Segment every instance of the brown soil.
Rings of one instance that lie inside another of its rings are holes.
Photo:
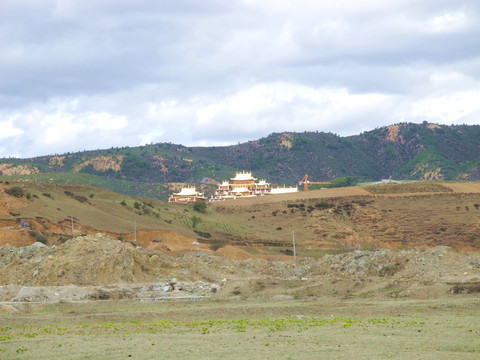
[[[40,172],[39,169],[33,166],[29,165],[17,165],[5,163],[1,163],[3,164],[0,164],[0,174],[3,175],[27,175],[36,174]]]
[[[73,172],[78,172],[82,169],[89,165],[93,165],[94,169],[98,171],[107,171],[105,170],[121,171],[121,167],[123,159],[123,156],[99,156],[88,160],[76,166],[73,170]]]
[[[151,230],[149,231],[138,231],[136,235],[137,237],[137,241],[144,249],[153,249],[168,253],[199,252],[210,252],[207,244],[198,243],[197,239],[179,234],[175,232],[167,230]],[[135,234],[127,234],[124,239],[131,241],[135,239]]]

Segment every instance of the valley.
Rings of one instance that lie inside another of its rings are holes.
[[[0,350],[8,359],[58,357],[67,359],[134,358],[155,358],[159,353],[165,358],[221,357],[228,359],[245,350],[250,358],[307,358],[348,359],[360,351],[369,358],[410,358],[473,359],[478,357],[478,324],[476,320],[480,287],[480,183],[419,182],[369,185],[248,198],[207,204],[206,212],[195,211],[193,205],[172,204],[153,199],[140,198],[88,186],[49,184],[11,180],[0,184]],[[439,343],[438,335],[453,330],[458,336]]]

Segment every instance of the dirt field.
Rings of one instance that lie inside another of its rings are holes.
[[[477,319],[480,300],[476,297],[448,297],[426,300],[341,300],[334,298],[315,298],[300,300],[277,297],[273,299],[214,300],[187,302],[159,302],[153,303],[121,302],[71,303],[33,307],[29,313],[0,314],[0,355],[5,359],[237,359],[447,359],[478,359],[480,355],[480,326]]]

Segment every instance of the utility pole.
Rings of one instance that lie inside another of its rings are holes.
[[[295,233],[296,232],[292,231],[293,248],[294,261],[296,261],[296,253],[295,238]]]

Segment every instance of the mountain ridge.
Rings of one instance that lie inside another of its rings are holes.
[[[88,174],[108,180],[128,181],[140,184],[196,183],[205,178],[211,178],[220,181],[232,177],[236,171],[252,171],[257,178],[264,178],[275,184],[296,184],[307,173],[313,180],[329,180],[340,177],[353,176],[365,181],[376,181],[389,177],[406,180],[480,180],[480,125],[439,125],[425,122],[421,124],[401,123],[379,128],[356,135],[342,137],[331,133],[318,132],[291,132],[273,133],[263,138],[229,146],[191,147],[178,144],[161,143],[132,147],[115,148],[51,155],[22,159],[0,159],[0,174],[4,179],[8,176],[24,177],[51,173],[53,179],[60,174]]]

